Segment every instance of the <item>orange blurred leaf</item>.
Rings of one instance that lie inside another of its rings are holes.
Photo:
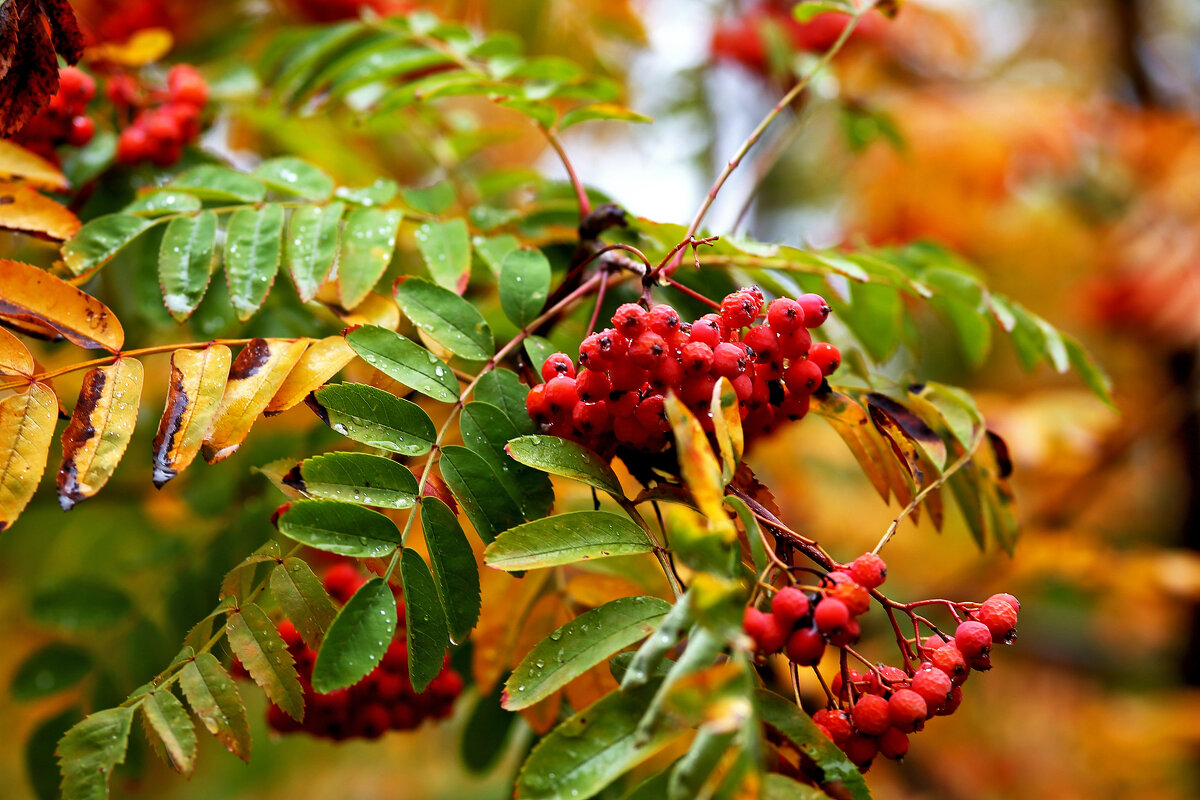
[[[166,28],[148,28],[134,32],[125,42],[101,42],[87,50],[88,61],[102,61],[119,66],[136,68],[159,61],[169,53],[174,43],[173,35]]]
[[[36,233],[58,241],[66,240],[75,234],[81,226],[80,221],[69,209],[23,184],[0,182],[0,228]]]
[[[89,349],[103,348],[116,353],[124,342],[124,332],[115,315],[102,303],[62,280],[30,264],[0,258],[0,315],[14,317],[19,320],[26,316],[47,324],[78,346]]]
[[[65,192],[69,187],[67,180],[60,170],[50,162],[10,140],[0,138],[0,177],[9,178],[21,178],[28,182],[41,188]]]

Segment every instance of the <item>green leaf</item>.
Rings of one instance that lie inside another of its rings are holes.
[[[464,724],[460,744],[460,753],[463,764],[469,772],[477,775],[486,773],[495,765],[505,750],[513,724],[517,719],[517,715],[500,707],[500,694],[503,686],[498,683],[492,693],[478,698]]]
[[[345,59],[340,59],[325,72],[329,77],[327,93],[332,97],[341,96],[358,87],[381,81],[390,77],[407,73],[415,73],[443,65],[453,63],[451,57],[423,45],[413,46],[403,46],[394,38],[389,37],[373,46],[360,48]],[[318,84],[326,83],[321,79]]]
[[[748,506],[741,498],[733,495],[727,495],[724,499],[725,503],[734,509],[743,525],[749,545],[756,573],[761,573],[770,564],[761,533],[761,529],[757,520]]]
[[[306,459],[284,477],[284,483],[310,496],[368,506],[401,509],[410,508],[415,504],[418,491],[417,480],[408,468],[386,457],[365,453],[333,452]]]
[[[193,195],[203,201],[230,203],[259,203],[265,198],[266,190],[260,181],[243,173],[224,167],[213,165],[199,165],[177,176],[166,185],[168,189],[179,190]]]
[[[230,647],[254,680],[264,691],[269,699],[295,720],[302,720],[304,712],[303,693],[291,655],[274,624],[260,607],[252,603],[243,605],[238,611],[227,616],[225,628]]]
[[[307,302],[313,298],[322,284],[326,282],[332,270],[339,243],[339,224],[345,207],[343,203],[335,202],[325,206],[307,206],[293,210],[288,223],[288,231],[284,242],[283,263],[296,288],[301,300]]]
[[[419,251],[434,281],[452,291],[459,292],[465,287],[469,275],[471,254],[469,233],[464,219],[453,219],[445,222],[427,222],[418,227],[415,234]]]
[[[520,507],[525,518],[529,519],[544,516],[554,502],[553,488],[547,476],[514,461],[506,451],[506,446],[509,441],[518,437],[519,433],[501,410],[481,401],[474,401],[463,406],[460,418],[460,430],[464,445],[489,463],[500,482]]]
[[[424,188],[401,189],[401,194],[405,202],[415,210],[424,213],[432,215],[439,215],[448,209],[455,201],[455,191],[453,185],[445,180]]]
[[[827,800],[829,795],[817,788],[806,784],[802,784],[785,775],[777,773],[767,773],[763,776],[762,795],[762,800]]]
[[[436,400],[447,403],[456,401],[459,396],[458,382],[452,370],[438,357],[399,334],[376,325],[363,325],[349,332],[346,337],[348,343],[367,363],[403,384]]]
[[[76,684],[85,678],[92,669],[92,658],[88,651],[78,646],[62,642],[51,642],[27,656],[16,669],[10,685],[10,694],[13,699],[22,701],[36,699],[56,693]]]
[[[463,643],[478,621],[481,608],[481,592],[478,568],[472,549],[461,526],[452,510],[439,498],[427,496],[421,500],[421,521],[425,540],[447,620],[449,637],[456,643]]]
[[[490,359],[496,349],[491,330],[482,316],[472,304],[453,292],[421,278],[407,278],[394,291],[398,305],[422,333],[452,353],[468,360],[483,361]]]
[[[155,217],[174,214],[186,214],[200,211],[202,205],[199,199],[188,193],[163,190],[158,190],[141,195],[123,209],[123,213],[149,217]]]
[[[536,800],[569,797],[591,797],[625,773],[659,752],[686,733],[686,729],[663,726],[647,739],[640,739],[636,733],[637,723],[659,687],[655,682],[629,692],[614,692],[564,722],[539,741],[526,760],[517,779],[515,800]]]
[[[225,242],[224,265],[231,303],[238,319],[243,322],[249,319],[263,303],[273,283],[281,259],[284,212],[280,205],[268,204],[260,208],[245,208],[234,211],[228,223]]]
[[[499,104],[514,110],[529,118],[544,128],[553,128],[557,118],[557,111],[554,105],[542,99],[531,99],[516,97],[510,97],[495,101]]]
[[[596,665],[602,663],[616,652],[635,643],[652,633],[671,608],[671,604],[656,597],[628,597],[615,600],[588,611],[557,629],[533,648],[514,669],[507,682],[503,705],[510,710],[519,710],[540,701]]]
[[[357,307],[372,290],[391,262],[395,248],[397,233],[402,217],[402,212],[368,207],[354,208],[347,216],[342,232],[338,264],[338,275],[341,303],[347,309]]]
[[[118,588],[97,578],[79,576],[65,579],[34,592],[31,604],[31,616],[36,621],[60,629],[70,631],[106,628],[123,621],[132,609],[132,603],[128,595]]]
[[[895,352],[900,340],[903,305],[901,296],[898,290],[890,286],[871,283],[851,283],[850,288],[850,298],[847,303],[832,295],[829,301],[839,319],[847,325],[872,358],[879,362],[886,361]]]
[[[530,360],[534,373],[540,375],[543,364],[552,355],[557,352],[557,348],[548,340],[542,337],[530,335],[524,340],[524,348]]]
[[[853,11],[843,2],[837,2],[837,0],[806,0],[793,7],[793,15],[798,22],[805,23],[824,13],[833,12],[847,13]]]
[[[106,263],[154,223],[147,219],[127,214],[114,214],[97,218],[87,223],[70,239],[62,245],[62,253],[67,267],[74,276],[82,275]]]
[[[404,591],[410,681],[415,692],[420,694],[441,671],[449,641],[446,614],[438,598],[436,586],[428,566],[419,554],[410,548],[404,548],[400,568]]]
[[[24,746],[24,761],[25,773],[33,792],[32,797],[38,800],[60,800],[60,775],[55,756],[56,746],[67,731],[84,717],[78,707],[69,707],[64,710],[49,717],[41,719],[29,734]],[[514,715],[503,712],[510,717]]]
[[[87,717],[69,730],[60,741],[56,750],[63,778],[62,785],[62,800],[104,800],[108,795],[108,781],[114,767],[124,762],[134,711],[134,707],[117,707],[98,712]]]
[[[488,462],[468,448],[459,446],[442,447],[439,467],[443,477],[454,496],[462,506],[481,540],[486,544],[492,541],[498,533],[521,523],[525,519],[518,504],[501,484],[496,473]]]
[[[485,563],[495,568],[511,571],[569,564],[591,559],[653,552],[653,545],[645,532],[627,517],[609,512],[597,511],[578,511],[540,519],[515,527],[500,536],[485,549]]]
[[[491,237],[474,236],[472,243],[476,252],[495,277],[499,278],[504,260],[510,252],[520,247],[520,241],[514,236],[510,234],[503,234]]]
[[[284,103],[290,102],[298,92],[302,90],[318,69],[334,54],[350,42],[363,35],[363,28],[358,19],[302,31],[300,36],[286,51],[286,57],[281,60],[270,84]]]
[[[605,492],[617,498],[625,498],[618,478],[610,466],[596,453],[580,444],[557,436],[532,435],[510,440],[505,449],[517,462],[550,474],[570,478]]]
[[[331,500],[301,500],[286,504],[276,516],[275,523],[279,531],[293,540],[315,548],[340,555],[362,558],[382,557],[391,553],[400,541],[400,532],[392,521],[381,513],[359,506]]]
[[[619,104],[605,103],[598,103],[582,106],[564,114],[556,128],[561,131],[580,123],[595,120],[602,120],[647,123],[652,122],[652,118],[641,114]]]
[[[509,319],[519,328],[524,328],[538,317],[546,302],[550,287],[551,269],[549,261],[540,250],[533,248],[521,248],[508,253],[502,262],[499,278],[499,295],[502,308]]]
[[[623,692],[644,685],[660,672],[668,653],[675,645],[684,632],[691,628],[694,620],[690,591],[677,601],[659,625],[655,635],[648,637],[629,662],[620,680]]]
[[[314,650],[318,650],[325,635],[337,612],[321,581],[304,560],[290,556],[278,567],[271,572],[270,581],[271,592],[286,616],[294,625],[305,643]]]
[[[391,643],[397,626],[397,603],[390,587],[382,578],[376,577],[361,586],[339,612],[329,628],[317,657],[312,674],[312,686],[317,692],[328,693],[354,685],[377,667]]]
[[[758,690],[754,698],[763,722],[779,732],[795,745],[823,771],[824,783],[840,782],[842,788],[854,800],[870,800],[870,795],[865,782],[858,770],[832,741],[820,731],[809,716],[797,708],[793,702],[766,690]]]
[[[704,785],[722,759],[731,748],[737,731],[715,731],[703,726],[698,732],[687,752],[675,765],[671,770],[666,796],[667,800],[691,800],[701,795]]]
[[[184,774],[190,774],[194,766],[197,744],[195,728],[183,705],[168,687],[145,694],[140,706],[147,729],[147,736],[174,769]],[[151,731],[161,743],[161,750],[150,735]]]
[[[213,655],[206,651],[184,666],[180,674],[180,686],[192,710],[204,725],[229,751],[245,761],[249,759],[251,743],[246,711],[235,683]]]
[[[436,437],[434,425],[424,410],[414,403],[395,396],[385,390],[359,383],[343,383],[326,386],[310,394],[305,402],[324,422],[341,435],[373,447],[409,456],[420,456],[429,452]]]
[[[367,187],[354,188],[340,187],[335,191],[335,196],[352,204],[364,206],[373,206],[385,204],[394,198],[398,190],[398,186],[395,181],[387,178],[379,178],[373,183]]]
[[[1112,382],[1110,377],[1098,366],[1078,340],[1066,334],[1062,334],[1061,338],[1071,364],[1080,375],[1088,387],[1102,400],[1111,407],[1116,408],[1115,400],[1112,394]]]
[[[529,390],[511,370],[497,368],[483,374],[475,385],[474,394],[476,400],[487,403],[501,409],[520,434],[531,434],[537,430],[526,409],[526,400]]]
[[[217,218],[213,211],[204,211],[194,216],[183,216],[170,220],[164,233],[159,252],[158,271],[164,306],[178,323],[188,318],[200,303],[208,287],[214,265]]]
[[[250,173],[265,184],[270,190],[314,201],[323,201],[329,198],[334,188],[334,180],[322,170],[303,160],[289,155],[266,160]]]

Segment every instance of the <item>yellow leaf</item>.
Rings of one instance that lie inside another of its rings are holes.
[[[233,362],[227,383],[210,431],[202,443],[202,452],[208,464],[215,463],[231,456],[245,439],[258,416],[262,413],[308,345],[308,339],[293,340],[256,338],[246,345]]]
[[[342,335],[335,335],[312,343],[272,398],[264,413],[269,416],[286,411],[304,400],[310,392],[322,386],[355,357],[355,353]]]
[[[713,521],[728,520],[728,516],[723,507],[724,485],[721,479],[721,468],[708,443],[708,439],[700,424],[683,403],[673,393],[666,397],[665,409],[673,427],[682,478],[702,513]]]
[[[125,452],[136,424],[143,378],[143,368],[140,361],[130,358],[118,358],[112,365],[93,369],[85,374],[76,406],[70,422],[62,435],[63,458],[57,478],[59,501],[64,510],[69,510],[77,503],[93,496],[105,485]]]
[[[173,38],[169,30],[162,28],[148,28],[136,32],[122,43],[104,42],[88,49],[86,57],[88,61],[101,61],[120,66],[136,68],[159,61],[170,52],[173,45]]]
[[[153,481],[156,487],[160,487],[188,466],[200,450],[200,446],[220,403],[228,378],[231,360],[231,350],[223,345],[212,343],[202,350],[177,349],[171,357],[171,372],[165,408],[153,443]]]
[[[55,240],[63,241],[74,236],[81,226],[80,220],[69,209],[25,185],[0,181],[0,228],[40,234]]]
[[[744,441],[739,404],[736,392],[727,377],[719,380],[714,389],[711,405],[714,427],[714,432],[721,458],[723,481],[728,482],[733,476],[744,452]]]
[[[41,188],[65,192],[70,186],[64,175],[50,162],[9,140],[0,138],[0,177],[9,178],[21,178]]]
[[[33,374],[35,368],[31,353],[21,340],[6,330],[0,327],[0,374],[29,376]]]
[[[871,435],[873,429],[865,411],[853,398],[835,391],[812,395],[812,410],[825,418],[847,445],[875,489],[886,503],[890,497],[890,485],[888,465],[892,460],[881,452],[877,442]]]
[[[124,337],[122,326],[114,314],[102,303],[62,280],[32,265],[0,258],[0,316],[31,317],[52,327],[73,343],[87,349],[103,348],[115,352],[123,345]]]
[[[32,383],[26,388],[0,401],[0,531],[7,529],[16,519],[28,503],[37,487],[46,465],[58,410],[57,398],[49,387],[41,383]]]
[[[644,589],[637,584],[623,577],[590,572],[584,572],[571,577],[565,588],[566,595],[575,603],[590,608],[595,608],[615,599],[644,594]]]
[[[327,292],[323,289],[317,298],[326,303],[335,314],[349,326],[367,324],[380,326],[393,331],[399,326],[400,320],[399,308],[392,298],[376,293],[368,294],[351,312],[338,305],[336,289],[331,283]],[[327,294],[329,299],[324,299]]]

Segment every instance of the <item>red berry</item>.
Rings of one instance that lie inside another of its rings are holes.
[[[986,625],[978,621],[968,620],[959,624],[956,630],[954,638],[956,646],[965,658],[973,658],[987,653],[992,643],[992,634]]]
[[[812,345],[809,351],[808,359],[821,369],[822,375],[829,376],[839,368],[841,361],[840,353],[836,347],[827,343],[821,342]]]
[[[944,706],[953,687],[950,677],[940,669],[930,665],[917,670],[911,681],[911,689],[921,696],[925,701],[928,709],[935,713]]]
[[[663,357],[658,363],[655,369],[649,373],[649,382],[651,387],[662,393],[678,388],[683,379],[684,373],[683,366],[673,357]]]
[[[604,402],[591,403],[581,402],[574,406],[572,413],[572,422],[575,428],[585,435],[595,435],[604,433],[609,429],[611,417],[608,407]]]
[[[989,671],[992,667],[990,653],[984,653],[967,659],[968,666],[973,670],[978,671]]]
[[[848,712],[840,709],[824,709],[813,714],[813,720],[827,730],[832,740],[839,745],[853,735],[853,730]]]
[[[645,383],[647,376],[646,370],[636,365],[629,359],[621,359],[611,366],[608,374],[612,391],[640,391]]]
[[[707,373],[713,364],[713,351],[708,345],[700,342],[691,342],[682,348],[680,358],[685,374],[690,375],[696,375]]]
[[[869,589],[876,588],[885,582],[887,571],[886,563],[880,556],[874,553],[866,553],[856,558],[849,567],[848,574],[859,584]]]
[[[353,719],[352,728],[353,734],[369,740],[377,739],[391,728],[392,718],[390,710],[378,703],[372,703],[356,711]]]
[[[564,376],[570,378],[575,378],[576,376],[574,363],[570,357],[563,353],[555,353],[548,357],[541,367],[541,375],[544,381],[549,381],[554,378],[560,376]]]
[[[819,388],[823,379],[823,375],[819,366],[810,359],[794,360],[785,370],[783,376],[784,381],[790,391],[799,394],[811,394]]]
[[[727,342],[722,342],[713,349],[713,363],[712,370],[715,375],[732,379],[746,371],[747,361],[745,349],[738,345]]]
[[[794,626],[795,622],[809,613],[809,599],[803,591],[789,585],[779,590],[772,599],[771,605],[772,613],[782,621],[785,625]]]
[[[110,77],[105,88],[105,93],[109,100],[117,107],[125,107],[138,104],[140,97],[140,90],[136,81],[130,75],[119,73]]]
[[[646,332],[631,341],[628,353],[630,359],[634,365],[647,370],[656,369],[667,353],[668,347],[666,341],[656,333]]]
[[[791,661],[800,666],[815,666],[820,663],[826,648],[825,639],[817,629],[812,627],[804,627],[793,631],[786,644],[786,654]]]
[[[133,165],[148,158],[150,150],[149,140],[145,130],[140,126],[135,124],[121,131],[118,139],[116,157],[119,162],[126,165]]]
[[[781,412],[791,421],[797,421],[803,418],[808,412],[811,402],[810,395],[804,394],[789,393],[780,407]]]
[[[897,728],[890,728],[879,738],[879,752],[886,758],[899,761],[909,750],[909,740],[907,734]]]
[[[63,67],[59,72],[59,93],[67,104],[82,109],[95,95],[95,81],[88,75],[75,67]]]
[[[680,387],[679,394],[681,399],[691,407],[700,406],[707,407],[711,400],[716,383],[716,379],[710,375],[704,374],[685,378]]]
[[[670,305],[660,304],[651,309],[647,319],[650,329],[655,333],[661,336],[666,337],[678,330],[681,322],[679,315]]]
[[[798,329],[792,333],[779,335],[780,352],[783,358],[794,361],[806,358],[809,354],[812,343],[811,334],[805,329]]]
[[[985,625],[991,633],[993,642],[999,642],[1010,641],[1015,634],[1015,630],[1018,614],[1017,610],[1009,601],[998,596],[994,596],[983,602],[976,615],[979,621]]]
[[[844,628],[849,624],[851,615],[845,603],[838,599],[826,597],[818,602],[813,613],[816,626],[827,635],[831,635]]]
[[[773,614],[766,614],[767,619],[764,631],[757,641],[759,645],[759,652],[766,653],[774,653],[782,649],[787,642],[792,627],[785,624]]]
[[[772,330],[780,335],[789,334],[803,327],[804,323],[804,310],[797,301],[787,298],[780,298],[773,301],[768,308],[767,320]]]
[[[180,64],[172,67],[167,75],[168,90],[172,99],[177,102],[201,108],[207,103],[209,94],[208,85],[200,74],[192,65]]]
[[[546,384],[538,384],[532,388],[526,398],[526,408],[528,413],[532,419],[540,424],[547,423],[551,417],[545,395],[546,389]]]
[[[961,686],[954,686],[951,691],[949,698],[940,711],[936,712],[936,716],[948,716],[954,713],[961,704],[963,695]]]
[[[77,116],[72,118],[71,125],[67,140],[70,145],[76,147],[80,147],[90,142],[94,135],[95,129],[95,125],[92,119],[86,116]]]
[[[731,382],[739,402],[746,403],[752,396],[754,389],[754,383],[751,377],[745,373],[734,378]]]
[[[639,399],[637,393],[632,391],[623,391],[618,393],[615,400],[611,394],[607,404],[608,409],[612,418],[615,419],[622,417],[632,417],[636,409]]]
[[[739,329],[750,324],[757,315],[759,306],[751,294],[744,292],[734,292],[723,299],[721,303],[721,310],[720,315],[723,322],[731,329]]]
[[[892,665],[883,664],[879,664],[877,668],[878,673],[877,680],[881,678],[888,685],[892,686],[908,681],[908,675],[904,670]],[[876,675],[874,671],[870,674]]]
[[[952,681],[957,685],[965,681],[968,671],[966,661],[962,653],[954,643],[950,643],[936,649],[931,656],[931,663],[940,670],[950,677]]]
[[[857,616],[867,612],[870,605],[870,596],[866,589],[852,580],[845,580],[838,583],[827,592],[827,597],[839,599],[846,607],[852,616]],[[845,575],[845,573],[833,573],[836,574]]]
[[[706,314],[693,324],[689,335],[690,341],[704,344],[714,349],[724,339],[724,333],[720,316],[716,314]]]
[[[990,599],[997,599],[1006,600],[1019,612],[1021,606],[1020,603],[1015,596],[1007,593],[999,593],[994,595]]]
[[[878,743],[876,739],[856,734],[851,736],[841,744],[841,748],[849,760],[862,770],[867,769],[878,751]]]
[[[612,388],[608,376],[603,372],[598,370],[584,369],[576,377],[576,390],[581,400],[585,402],[599,402],[607,399]]]
[[[652,395],[639,402],[635,412],[635,416],[639,424],[650,432],[666,432],[671,426],[665,412],[664,398],[660,395]]]
[[[545,396],[548,411],[552,416],[560,417],[571,412],[574,406],[579,401],[574,378],[560,376],[553,378],[546,383]]]
[[[768,363],[780,359],[780,350],[778,338],[771,328],[765,325],[760,325],[750,329],[743,339],[743,343],[754,351],[756,363]]]
[[[804,325],[808,328],[816,328],[823,324],[831,310],[824,298],[816,294],[809,293],[802,295],[796,299],[797,304],[804,310]]]
[[[743,631],[752,639],[758,642],[765,632],[768,624],[768,619],[767,614],[752,606],[745,608],[743,619]]]
[[[921,695],[910,689],[900,689],[892,694],[888,702],[888,710],[889,720],[892,726],[906,733],[921,729],[928,714],[926,702]]]
[[[851,712],[851,716],[854,726],[860,733],[872,736],[878,736],[884,733],[891,725],[889,714],[889,702],[880,696],[867,694],[859,697]]]
[[[635,447],[640,447],[649,439],[650,433],[632,416],[613,416],[613,432],[619,441]]]
[[[640,306],[634,303],[625,303],[618,308],[612,319],[613,326],[621,335],[630,340],[637,338],[648,330],[647,312]]]

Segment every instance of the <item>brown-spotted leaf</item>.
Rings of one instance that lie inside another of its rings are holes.
[[[102,303],[62,280],[32,265],[0,258],[0,316],[10,316],[17,320],[28,317],[45,324],[56,330],[77,346],[89,349],[106,349],[115,353],[122,347],[124,336],[122,326],[114,314]]]
[[[50,30],[54,47],[58,54],[70,64],[77,63],[84,53],[84,37],[79,27],[74,13],[68,0],[38,0],[37,4]]]
[[[43,383],[31,383],[28,387],[0,400],[0,531],[7,529],[16,519],[28,503],[37,487],[45,468],[53,435],[58,408],[57,399],[53,391]]]
[[[335,335],[313,342],[287,376],[267,406],[264,413],[269,416],[281,413],[304,401],[309,393],[321,387],[351,361],[356,355],[343,336]]]
[[[81,226],[79,219],[69,209],[26,185],[0,181],[0,228],[37,234],[53,240],[63,241],[73,236]]]
[[[886,504],[890,497],[890,485],[887,462],[871,435],[871,423],[866,411],[850,396],[832,390],[827,392],[818,392],[811,397],[812,410],[827,420],[849,448],[873,486]]]
[[[260,607],[249,603],[228,616],[225,627],[231,648],[246,668],[253,680],[262,688],[269,699],[295,720],[303,720],[304,711],[303,692],[294,663],[285,643],[274,624]]]
[[[113,364],[92,369],[85,374],[77,403],[70,422],[62,435],[63,458],[57,478],[59,501],[64,510],[70,510],[74,505],[95,495],[106,483],[124,454],[136,424],[143,379],[142,363],[134,358],[119,357]]]
[[[212,343],[200,350],[179,349],[172,354],[170,376],[165,407],[153,444],[153,483],[159,488],[188,466],[198,453],[224,393],[232,359],[231,351],[224,345]]]
[[[891,442],[894,452],[905,462],[918,485],[924,485],[935,479],[945,465],[947,453],[945,443],[919,416],[889,397],[878,393],[870,393],[867,397],[867,403],[871,418],[876,426]]]
[[[29,376],[33,374],[35,368],[33,358],[29,350],[21,340],[6,330],[0,327],[0,375],[16,375]]]
[[[0,139],[0,177],[5,179],[20,178],[24,181],[40,188],[56,191],[65,191],[70,188],[67,179],[55,165],[38,155],[7,139]]]
[[[307,347],[310,340],[258,339],[246,345],[233,362],[225,389],[210,430],[202,445],[202,452],[208,464],[215,463],[232,455],[241,445],[258,416],[263,412]]]

